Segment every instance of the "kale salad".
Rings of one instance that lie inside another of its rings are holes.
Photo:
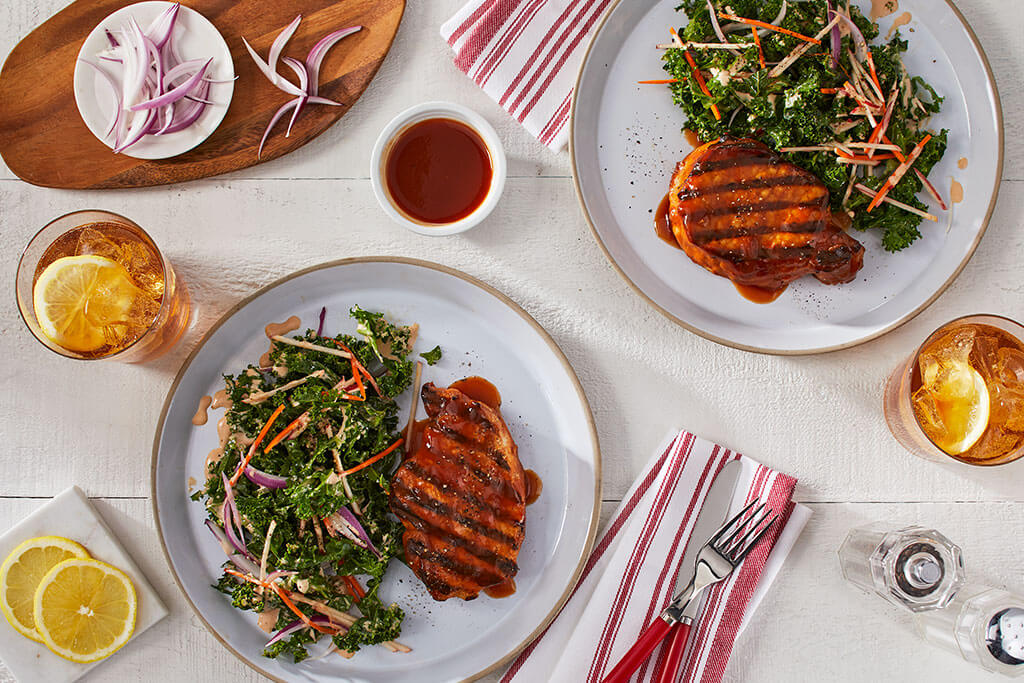
[[[228,556],[216,588],[226,594],[235,608],[259,613],[258,625],[271,634],[263,654],[273,658],[286,654],[300,662],[309,655],[306,646],[326,636],[333,641],[328,649],[349,657],[364,645],[382,645],[393,651],[409,651],[397,641],[405,613],[396,603],[386,604],[378,592],[391,558],[402,558],[402,525],[388,512],[389,479],[404,451],[396,398],[408,389],[420,371],[411,355],[417,328],[390,324],[382,314],[355,308],[349,313],[358,323],[356,335],[323,336],[323,311],[319,328],[291,338],[276,336],[265,366],[250,365],[235,375],[224,375],[227,397],[232,401],[225,414],[229,435],[220,458],[209,463],[205,486],[192,497],[204,501],[210,518],[205,522]],[[432,365],[442,353],[437,347],[426,354]]]
[[[685,13],[689,23],[677,31],[672,29],[672,42],[660,46],[669,79],[642,82],[669,84],[674,100],[687,113],[687,126],[705,143],[725,135],[756,138],[823,181],[830,191],[833,213],[847,215],[855,229],[880,231],[885,250],[900,251],[919,239],[921,220],[937,221],[917,195],[925,189],[945,211],[948,206],[926,177],[946,150],[948,131],[928,131],[928,119],[940,110],[942,98],[921,78],[908,73],[901,58],[908,46],[898,33],[879,43],[879,27],[846,0],[683,0],[677,8]]]

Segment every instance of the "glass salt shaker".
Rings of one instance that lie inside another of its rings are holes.
[[[867,592],[875,593],[889,602],[914,612],[922,612],[942,608],[950,602],[966,581],[961,549],[937,530],[916,526],[893,529],[883,522],[852,529],[838,551],[844,579]]]
[[[918,631],[926,641],[959,655],[964,659],[990,671],[1013,677],[1024,677],[1024,597],[999,589],[973,584],[962,588],[945,609],[915,614],[914,619]]]

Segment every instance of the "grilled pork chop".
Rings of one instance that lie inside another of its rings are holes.
[[[422,446],[399,466],[392,480],[391,508],[405,526],[403,539],[406,561],[414,573],[422,580],[435,600],[459,597],[470,601],[483,589],[510,581],[519,570],[516,562],[525,531],[526,477],[514,442],[499,411],[452,388],[442,389],[428,382],[420,392],[429,418],[423,431]]]
[[[779,291],[795,280],[810,273],[826,285],[850,282],[863,264],[864,246],[841,230],[832,220],[827,187],[814,175],[786,161],[757,140],[723,138],[694,149],[676,168],[669,195],[669,218],[675,239],[692,260],[706,269],[742,285]]]

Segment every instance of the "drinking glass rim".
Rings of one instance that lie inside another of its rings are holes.
[[[909,361],[904,373],[909,370],[912,374],[920,356],[925,347],[941,332],[959,323],[976,318],[988,318],[1008,322],[1024,330],[1024,324],[1007,316],[993,313],[974,313],[960,316],[938,326],[928,336],[915,350]],[[940,447],[934,441],[921,426],[916,414],[912,411],[914,422],[927,440],[949,458],[959,463],[976,467],[996,467],[1010,464],[1024,457],[1024,443],[1010,453],[1017,453],[1015,457],[997,462],[975,461],[967,460],[955,455],[947,453]],[[1024,344],[1024,339],[1017,340]]]
[[[56,222],[81,214],[98,213],[107,215],[123,221],[142,233],[156,251],[165,285],[168,281],[166,258],[149,233],[134,221],[120,214],[104,209],[80,209],[66,213],[52,219],[37,231],[22,250],[15,273],[15,290],[19,314],[32,335],[39,343],[52,352],[70,360],[87,362],[112,359],[122,356],[140,342],[153,330],[169,302],[166,293],[166,287],[162,297],[160,307],[143,333],[125,347],[113,353],[92,358],[86,358],[67,354],[54,348],[39,338],[28,319],[22,305],[21,290],[19,280],[28,250],[40,235]],[[86,224],[65,231],[62,235]],[[34,290],[35,277],[33,276],[32,285]],[[35,314],[33,309],[32,313],[33,319]],[[59,347],[57,343],[52,343]]]

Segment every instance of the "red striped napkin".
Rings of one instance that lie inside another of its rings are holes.
[[[809,517],[809,509],[790,500],[796,480],[684,431],[671,438],[667,446],[656,453],[615,513],[588,562],[574,592],[554,622],[513,662],[501,682],[572,681],[599,683],[634,643],[640,633],[670,602],[676,575],[697,515],[714,477],[726,463],[738,459],[744,464],[731,507],[734,513],[758,495],[776,510],[784,513],[784,524],[776,524],[731,577],[705,593],[702,610],[692,629],[681,680],[687,683],[718,683],[722,678],[736,639],[778,572]],[[665,650],[661,645],[632,680],[652,681]]]
[[[579,66],[591,32],[611,0],[472,0],[441,27],[441,35],[455,51],[455,64],[538,139],[554,151],[560,151],[568,141],[568,124],[572,92]]]

